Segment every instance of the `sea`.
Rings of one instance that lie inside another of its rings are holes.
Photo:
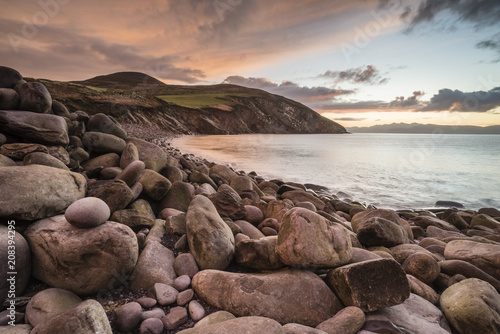
[[[476,210],[483,207],[500,208],[500,135],[415,134],[394,134],[354,133],[350,134],[262,134],[240,135],[190,136],[178,138],[171,144],[182,152],[196,155],[217,163],[229,164],[237,170],[254,171],[265,178],[321,185],[328,188],[328,192],[342,199],[371,204],[380,208],[403,209],[434,209],[437,201],[452,201],[460,203],[467,209]]]

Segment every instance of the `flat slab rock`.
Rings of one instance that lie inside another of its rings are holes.
[[[255,274],[233,273],[215,270],[205,270],[198,273],[193,277],[192,286],[201,299],[213,306],[227,311],[239,316],[262,316],[273,319],[282,324],[297,323],[313,327],[330,318],[344,307],[335,295],[317,275],[309,271],[290,269],[285,269],[279,271]]]

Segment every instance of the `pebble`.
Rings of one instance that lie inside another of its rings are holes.
[[[162,309],[158,307],[156,307],[151,310],[147,311],[143,311],[142,314],[141,319],[144,320],[151,318],[156,318],[160,319],[164,317],[165,315],[165,311]]]
[[[150,318],[143,321],[140,327],[140,334],[159,334],[163,333],[164,327],[162,320],[157,318]]]
[[[116,317],[117,315],[116,324],[118,329],[123,332],[127,332],[132,330],[138,325],[141,320],[142,312],[142,308],[140,304],[136,302],[132,302],[122,306],[116,310]]]
[[[188,289],[191,284],[191,278],[187,275],[182,275],[178,277],[174,280],[173,287],[179,291],[183,291],[187,289]]]
[[[176,289],[169,285],[161,283],[156,283],[153,288],[154,294],[159,304],[163,306],[170,305],[176,302],[179,293]]]
[[[65,217],[68,222],[74,226],[82,228],[91,228],[105,223],[110,218],[110,209],[104,201],[95,197],[86,197],[76,201],[67,208],[65,212]]]
[[[183,324],[188,320],[188,314],[186,308],[177,306],[179,307],[173,307],[170,311],[170,313],[165,316],[162,320],[163,323],[166,330],[173,330],[177,328]]]
[[[194,300],[193,300],[189,302],[189,307],[188,305],[190,317],[194,321],[198,321],[205,317],[205,313],[206,313],[204,308],[198,301]]]
[[[185,306],[187,304],[192,300],[194,296],[194,292],[192,289],[188,289],[181,292],[179,294],[177,298],[177,305],[181,306]]]
[[[174,267],[175,271],[178,276],[186,275],[192,278],[199,270],[197,263],[192,254],[188,253],[182,253],[177,256],[174,262]]]
[[[154,307],[157,303],[156,299],[148,297],[142,297],[136,300],[136,302],[140,304],[143,308],[147,308],[148,309]]]

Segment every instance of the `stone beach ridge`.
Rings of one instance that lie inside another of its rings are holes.
[[[320,186],[265,179],[253,172],[247,173],[182,152],[170,146],[168,134],[129,124],[121,124],[108,115],[69,110],[61,103],[52,99],[50,93],[41,83],[25,81],[17,70],[0,66],[0,262],[2,270],[0,280],[0,333],[66,334],[85,333],[138,333],[142,334],[179,333],[252,333],[313,334],[500,333],[500,211],[496,208],[396,211],[340,200]],[[14,272],[15,284],[8,283]]]

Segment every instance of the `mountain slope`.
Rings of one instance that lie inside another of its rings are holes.
[[[402,123],[391,123],[393,124],[378,125],[367,127],[350,127],[348,130],[353,133],[421,133],[430,134],[434,133],[439,134],[500,134],[500,126],[490,126],[486,127],[472,126],[453,126],[429,124],[422,124],[414,123],[410,124]]]
[[[232,134],[255,133],[347,133],[343,126],[320,115],[311,109],[295,101],[260,90],[229,84],[191,86],[175,85],[168,85],[146,74],[135,72],[120,72],[114,74],[99,76],[83,81],[64,82],[41,80],[47,87],[54,98],[65,104],[71,111],[80,110],[93,114],[101,112],[113,116],[121,123],[136,123],[163,129],[175,134]]]

